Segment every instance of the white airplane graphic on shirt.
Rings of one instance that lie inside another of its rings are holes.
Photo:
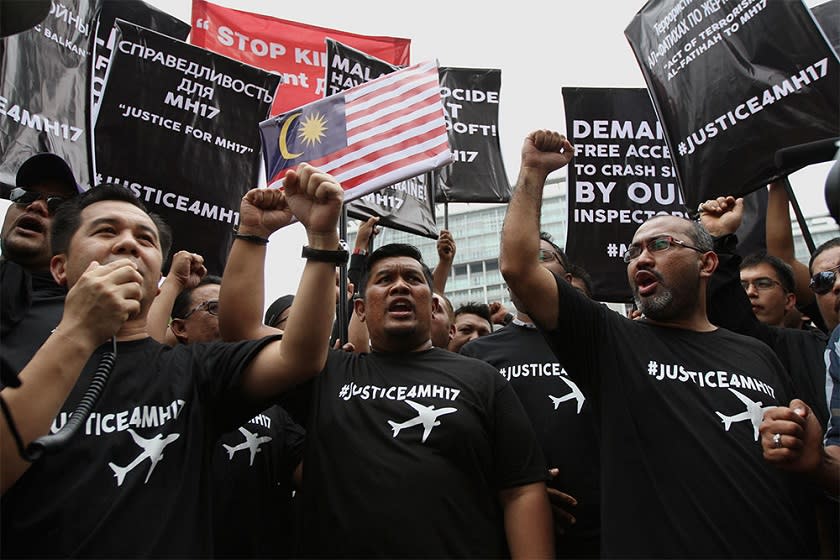
[[[729,388],[729,391],[736,395],[746,406],[746,411],[734,415],[728,416],[716,411],[716,413],[721,419],[725,426],[725,430],[729,431],[730,427],[733,422],[739,422],[749,420],[752,424],[754,431],[754,438],[758,442],[759,432],[759,427],[763,419],[764,411],[776,407],[774,406],[762,407],[762,401],[755,402],[736,390]]]
[[[243,427],[239,427],[239,432],[243,434],[245,438],[244,442],[235,446],[230,446],[225,444],[221,444],[227,451],[229,455],[229,460],[233,460],[234,455],[237,451],[247,449],[250,451],[250,460],[249,465],[252,467],[256,454],[262,451],[260,445],[264,443],[270,442],[273,438],[269,436],[263,436],[259,437],[254,433],[252,433]]]
[[[552,402],[556,411],[561,403],[573,399],[577,400],[577,414],[580,414],[583,405],[585,400],[585,397],[575,383],[563,376],[559,378],[566,383],[570,388],[571,392],[561,397],[556,397],[552,395],[548,395]]]
[[[146,484],[158,462],[163,459],[163,450],[165,447],[179,438],[180,434],[176,433],[169,434],[165,439],[161,433],[152,438],[148,439],[141,437],[132,429],[128,429],[128,431],[137,445],[144,449],[128,466],[121,467],[113,463],[109,463],[109,467],[114,471],[114,475],[117,480],[117,485],[121,486],[124,480],[126,474],[142,463],[146,458],[150,459],[151,464],[144,483]]]
[[[437,418],[443,415],[456,412],[456,408],[450,407],[435,409],[434,405],[425,406],[410,400],[403,401],[408,404],[418,412],[418,416],[401,423],[399,423],[389,420],[388,422],[393,430],[393,437],[396,438],[399,433],[403,428],[407,428],[422,424],[424,429],[421,441],[425,442],[434,427],[442,424]]]

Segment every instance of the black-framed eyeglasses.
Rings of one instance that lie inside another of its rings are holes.
[[[775,280],[768,277],[760,277],[753,280],[742,280],[741,283],[742,288],[746,291],[749,289],[750,285],[754,286],[756,290],[763,291],[769,290],[777,286],[781,286],[780,282]]]
[[[19,187],[11,190],[10,195],[10,201],[17,204],[27,205],[37,200],[42,199],[46,201],[47,207],[50,214],[54,214],[62,203],[67,201],[71,197],[66,197],[55,195],[51,195],[37,191],[31,191]]]
[[[538,255],[538,261],[542,263],[543,262],[549,262],[555,260],[559,261],[558,257],[553,251],[545,249],[540,249]]]
[[[840,269],[840,265],[839,265],[826,271],[818,272],[811,277],[809,284],[809,288],[818,295],[822,295],[831,291],[835,283],[837,274]]]
[[[219,300],[208,300],[203,302],[202,302],[196,306],[185,315],[184,315],[183,319],[187,319],[191,315],[197,311],[204,309],[210,314],[214,316],[218,315],[219,304]]]
[[[686,243],[671,236],[664,235],[651,238],[643,244],[651,253],[666,251],[673,246],[678,246],[688,248],[701,253],[707,252],[696,247],[686,244]],[[638,244],[633,244],[624,252],[623,259],[625,263],[629,263],[639,257],[643,251],[642,245]]]

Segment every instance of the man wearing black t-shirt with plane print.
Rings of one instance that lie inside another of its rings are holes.
[[[600,415],[602,486],[602,555],[609,557],[736,557],[751,556],[774,557],[814,556],[814,531],[797,514],[797,497],[786,475],[764,464],[757,434],[764,409],[790,402],[790,385],[786,373],[771,350],[758,341],[713,326],[706,317],[706,286],[718,263],[709,234],[697,223],[671,216],[656,217],[640,225],[624,258],[628,265],[628,280],[643,318],[633,322],[592,301],[538,264],[537,253],[542,190],[548,174],[570,163],[574,148],[562,134],[538,130],[527,137],[522,150],[522,167],[502,232],[501,270],[510,288],[521,297],[533,320],[543,330],[556,355]]]
[[[280,402],[308,430],[303,461],[301,554],[329,557],[419,557],[532,558],[552,556],[551,514],[545,490],[546,466],[529,421],[511,386],[488,364],[432,346],[431,329],[433,308],[432,276],[416,247],[394,243],[379,248],[369,256],[354,311],[368,329],[371,352],[365,354],[331,350],[318,377],[293,390]],[[235,244],[228,260],[220,300],[220,329],[227,339],[257,338],[269,333],[260,323],[261,309],[249,301],[264,275],[265,246],[254,244]],[[286,222],[269,203],[254,209],[243,203],[239,233],[265,238]],[[304,318],[331,325],[331,318],[309,313],[297,304],[297,296],[289,320]],[[321,252],[307,257],[340,263],[347,254]],[[319,341],[326,351],[328,338]],[[323,271],[325,283],[332,271]]]

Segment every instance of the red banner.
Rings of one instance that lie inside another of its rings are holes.
[[[360,35],[217,6],[202,0],[193,0],[192,7],[193,28],[190,39],[192,44],[263,69],[280,73],[283,78],[270,114],[278,114],[323,98],[325,89],[326,46],[324,40],[328,37],[351,46],[395,65],[409,65],[410,39]]]

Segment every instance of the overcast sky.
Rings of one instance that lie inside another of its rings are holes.
[[[523,1],[503,4],[460,0],[429,0],[413,3],[378,0],[295,2],[275,0],[215,0],[218,5],[366,35],[384,35],[411,39],[411,62],[436,59],[444,66],[502,69],[499,134],[502,152],[508,176],[513,181],[518,170],[519,152],[523,138],[531,131],[542,127],[564,131],[565,120],[560,89],[565,86],[598,87],[645,87],[642,75],[623,33],[624,29],[644,2],[637,0],[556,0],[552,2]],[[274,235],[269,246],[269,276],[266,305],[281,294],[295,292],[302,265],[300,247],[305,241],[301,226],[294,226]],[[824,214],[823,185],[829,165],[823,164],[797,173],[791,177],[805,215]],[[151,4],[191,24],[191,0],[145,0]],[[807,5],[821,4],[822,0],[808,0]]]

